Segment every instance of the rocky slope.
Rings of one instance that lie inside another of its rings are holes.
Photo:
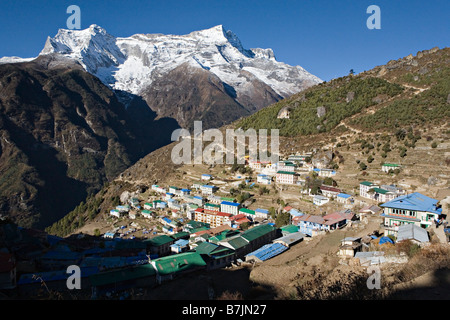
[[[277,61],[271,49],[245,49],[236,35],[220,26],[183,35],[139,34],[124,38],[114,37],[95,24],[84,30],[59,30],[55,37],[49,37],[37,58],[0,57],[0,134],[1,138],[0,169],[0,213],[13,216],[20,225],[44,227],[62,217],[89,194],[97,192],[106,181],[110,181],[136,161],[150,152],[169,143],[172,131],[180,126],[190,128],[195,120],[203,120],[203,128],[220,127],[321,81],[299,66],[293,67]]]
[[[53,54],[39,57],[31,62],[0,65],[0,210],[2,214],[10,215],[19,223],[26,226],[43,227],[62,217],[89,194],[97,192],[104,182],[114,178],[141,157],[158,147],[170,142],[170,133],[176,126],[176,122],[163,119],[154,122],[155,114],[135,102],[126,110],[111,90],[97,78],[88,73],[77,63],[64,57]],[[131,115],[138,110],[140,115],[139,122]]]

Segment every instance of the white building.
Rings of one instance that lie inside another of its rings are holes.
[[[391,170],[400,169],[401,167],[402,166],[398,164],[388,163],[384,163],[381,168],[382,171],[387,173]]]
[[[208,181],[212,179],[212,176],[209,174],[202,174],[201,176],[201,180],[203,180]]]
[[[369,192],[370,189],[379,187],[379,185],[366,181],[364,181],[360,183],[360,196],[363,196],[361,197],[372,199],[372,196]]]
[[[265,209],[262,209],[258,208],[255,210],[255,214],[256,218],[267,219],[269,216],[269,211]]]
[[[263,174],[258,174],[257,177],[257,183],[264,184],[268,185],[271,184],[272,178],[270,176]]]
[[[329,202],[330,201],[329,198],[323,196],[317,195],[316,194],[313,198],[313,203],[316,205],[321,206]]]
[[[200,189],[203,195],[211,195],[216,191],[216,187],[211,185],[203,185]]]
[[[237,215],[240,208],[240,203],[236,203],[227,201],[222,201],[220,205],[221,207],[221,212],[228,213],[233,215]]]
[[[277,171],[276,176],[276,182],[280,184],[294,184],[297,182],[298,176],[294,173],[296,172],[284,171]]]

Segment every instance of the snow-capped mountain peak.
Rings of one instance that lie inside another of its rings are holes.
[[[218,25],[208,29],[192,32],[186,35],[140,34],[122,38],[112,36],[104,29],[94,24],[84,30],[68,30],[60,29],[55,37],[48,38],[44,48],[40,54],[60,53],[75,59],[89,72],[97,76],[106,84],[112,88],[137,94],[151,84],[153,80],[185,63],[195,67],[210,71],[221,79],[225,83],[235,88],[238,95],[247,89],[246,84],[250,78],[256,78],[267,84],[282,97],[298,92],[306,86],[318,83],[322,81],[301,68],[295,67],[276,61],[274,53],[271,49],[245,49],[237,36],[231,31],[226,31],[223,25]]]
[[[99,68],[108,68],[112,66],[117,66],[125,61],[125,57],[116,44],[116,38],[107,33],[105,29],[94,24],[84,30],[74,30],[60,29],[54,38],[48,37],[44,47],[40,55],[55,53],[63,54],[79,61],[84,68],[91,73],[96,74]]]

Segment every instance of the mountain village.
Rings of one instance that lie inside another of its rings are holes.
[[[408,260],[405,254],[385,253],[379,249],[406,241],[420,247],[427,246],[431,241],[431,234],[442,243],[447,243],[449,236],[447,225],[448,198],[437,199],[393,185],[380,184],[370,181],[359,181],[353,190],[343,190],[337,187],[333,178],[340,174],[337,169],[329,169],[326,164],[314,157],[313,152],[291,155],[276,163],[247,160],[245,165],[230,165],[228,170],[211,169],[203,173],[204,166],[191,167],[195,171],[168,185],[153,184],[144,190],[122,193],[117,205],[102,215],[103,227],[85,233],[81,231],[66,238],[55,237],[38,231],[19,228],[5,221],[1,224],[1,239],[13,253],[21,251],[19,256],[7,252],[1,253],[1,288],[14,291],[18,296],[42,293],[44,284],[48,293],[65,291],[69,275],[66,270],[71,265],[79,266],[81,271],[81,286],[92,299],[123,299],[139,288],[154,288],[168,281],[174,281],[186,274],[215,270],[258,265],[299,245],[308,246],[308,242],[317,237],[326,237],[337,230],[358,229],[364,236],[342,238],[340,245],[331,248],[339,256],[341,263],[366,267],[386,263],[403,263]],[[304,205],[287,203],[283,200],[273,201],[276,197],[291,193],[301,198]],[[399,164],[385,163],[378,169],[385,174],[392,174],[393,170],[403,170]],[[317,179],[323,184],[311,188],[311,179]],[[375,221],[375,229],[367,229],[368,220]]]
[[[449,48],[425,50],[354,75],[353,68],[347,75],[324,82],[301,67],[278,61],[272,49],[245,49],[238,37],[221,25],[183,35],[137,34],[127,37],[114,37],[94,23],[85,30],[60,29],[54,37],[49,37],[37,58],[0,57],[1,156],[0,173],[0,299],[183,300],[195,299],[224,300],[388,299],[407,290],[417,278],[424,283],[416,297],[448,298],[448,279],[450,228],[447,222],[450,208],[449,169]],[[278,161],[252,161],[248,155],[241,164],[176,163],[172,157],[174,132],[180,128],[192,129],[196,121],[204,121],[204,128],[279,130],[281,141]],[[366,280],[371,267],[383,268],[384,291],[369,290]]]

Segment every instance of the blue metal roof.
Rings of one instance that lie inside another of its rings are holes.
[[[189,240],[181,239],[179,240],[177,240],[173,245],[172,243],[171,247],[180,247],[187,246],[189,244]]]
[[[241,204],[227,201],[222,201],[221,204],[225,205],[238,206]]]
[[[246,255],[247,256],[253,256],[263,261],[267,260],[289,249],[285,246],[279,243],[274,243],[272,244],[267,244],[257,250]]]
[[[257,208],[255,211],[255,212],[259,212],[268,214],[270,212],[268,210],[264,209]]]
[[[336,196],[339,197],[343,198],[347,198],[351,197],[351,195],[343,193],[340,193]]]
[[[400,209],[404,209],[408,210],[429,212],[439,214],[442,212],[442,208],[436,208],[437,200],[426,196],[417,192],[410,194],[396,198],[379,206]]]
[[[292,208],[294,209],[292,209],[288,212],[293,216],[301,216],[305,214],[301,212],[296,209]]]

